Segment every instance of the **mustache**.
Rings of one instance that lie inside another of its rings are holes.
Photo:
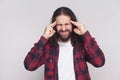
[[[61,30],[60,29],[59,33],[62,32],[70,32],[70,30],[63,30],[65,31]]]

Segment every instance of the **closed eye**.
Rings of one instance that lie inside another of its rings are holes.
[[[62,26],[62,24],[58,24],[55,26]]]

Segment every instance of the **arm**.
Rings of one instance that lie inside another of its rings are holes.
[[[53,23],[47,26],[44,32],[43,36],[41,36],[40,40],[36,43],[35,44],[33,48],[31,48],[30,52],[29,52],[24,61],[24,65],[27,70],[34,71],[35,70],[43,64],[46,62],[44,62],[45,60],[45,48],[44,48],[46,43],[48,40],[55,32],[53,29],[53,28],[56,24],[56,22]]]
[[[40,40],[36,43],[35,42],[34,47],[31,48],[31,49],[28,53],[24,61],[24,65],[27,70],[34,71],[35,70],[43,64],[44,64],[45,59],[44,61],[45,57],[45,55],[44,46],[47,41],[47,39],[42,36],[41,36]]]
[[[77,27],[76,29],[75,27],[74,32],[79,35],[82,36],[84,43],[85,53],[86,57],[85,55],[87,61],[92,64],[92,65],[96,67],[100,67],[104,65],[105,61],[105,59],[104,55],[102,51],[97,44],[94,38],[92,38],[90,34],[82,23],[77,22],[73,21],[70,22]]]
[[[82,37],[84,41],[84,46],[86,54],[85,52],[86,57],[85,55],[87,61],[92,64],[92,65],[96,67],[100,67],[104,65],[105,61],[105,59],[104,55],[102,51],[97,44],[97,43],[94,38],[93,39],[88,31],[83,35],[82,36]]]

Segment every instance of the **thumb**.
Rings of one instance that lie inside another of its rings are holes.
[[[52,30],[49,35],[49,37],[52,37],[54,35],[56,31],[54,30]]]
[[[77,28],[76,27],[73,31],[77,34],[79,35],[80,34],[80,30]]]

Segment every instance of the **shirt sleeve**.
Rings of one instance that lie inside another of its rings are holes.
[[[45,44],[47,41],[47,39],[42,36],[41,36],[40,40],[36,43],[34,45],[28,53],[26,57],[25,56],[24,64],[25,68],[30,71],[34,71],[35,70],[43,64],[44,64],[45,54],[44,55],[45,51],[44,48]]]
[[[104,53],[103,52],[99,47],[97,43],[93,37],[92,37],[88,31],[83,35],[82,34],[82,38],[84,42],[85,54],[86,60],[91,64],[96,67],[100,67],[104,65],[105,61]]]

